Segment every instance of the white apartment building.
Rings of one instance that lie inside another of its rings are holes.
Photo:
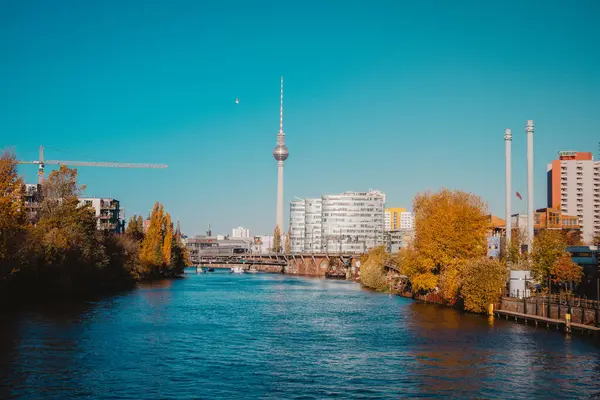
[[[97,219],[97,229],[99,230],[112,231],[118,233],[123,232],[124,224],[122,212],[119,201],[111,198],[79,198],[79,206],[85,206],[93,208]]]
[[[232,238],[249,238],[250,236],[250,232],[248,228],[238,227],[232,229]]]
[[[305,199],[305,228],[304,251],[307,252],[320,252],[322,249],[322,243],[321,239],[322,233],[322,199],[318,198],[314,198],[310,199]]]
[[[414,213],[410,212],[402,212],[400,216],[400,229],[403,230],[414,230]]]
[[[386,210],[385,212],[384,210],[384,226],[386,231],[388,231],[392,229],[391,224],[392,219],[391,216],[391,212]]]
[[[305,200],[295,200],[290,202],[290,251],[293,253],[300,253],[304,251],[305,239]]]
[[[560,210],[564,214],[578,216],[580,220],[583,242],[590,243],[596,233],[600,232],[600,162],[593,160],[592,154],[587,152],[560,151],[558,160],[554,160],[548,166],[548,207]]]

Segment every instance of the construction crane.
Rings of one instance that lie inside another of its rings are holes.
[[[42,184],[44,181],[44,171],[45,165],[57,165],[80,166],[106,167],[121,168],[168,168],[167,164],[154,164],[132,163],[104,162],[71,161],[63,160],[45,160],[44,155],[44,146],[40,146],[39,155],[39,160],[33,161],[18,161],[19,164],[35,164],[39,165],[38,174],[38,184]]]

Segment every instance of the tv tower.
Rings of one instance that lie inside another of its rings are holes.
[[[283,190],[284,168],[284,161],[288,158],[289,154],[287,147],[285,145],[285,134],[283,130],[283,77],[281,77],[280,96],[280,125],[279,132],[277,136],[277,145],[273,151],[273,155],[278,164],[278,176],[277,197],[276,224],[279,228],[281,234],[283,235],[284,230],[283,229]]]

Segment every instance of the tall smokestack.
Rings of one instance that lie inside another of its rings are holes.
[[[527,198],[528,202],[527,207],[528,213],[527,217],[528,231],[528,252],[531,253],[533,244],[534,232],[534,195],[533,172],[533,144],[534,122],[533,120],[528,120],[526,125],[527,141],[527,163],[528,177]]]
[[[506,220],[505,224],[506,232],[506,241],[505,245],[506,253],[508,253],[508,246],[510,245],[512,232],[511,219],[511,195],[512,191],[511,186],[511,148],[512,136],[511,129],[506,128],[504,136],[505,144],[505,150],[506,194]]]

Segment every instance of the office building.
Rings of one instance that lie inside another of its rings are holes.
[[[385,208],[384,222],[385,230],[387,231],[400,229],[401,221],[401,216],[403,212],[407,212],[405,208]]]
[[[303,253],[318,252],[347,252],[361,253],[384,243],[384,222],[385,194],[378,191],[371,191],[367,192],[347,192],[337,195],[325,195],[320,198],[307,199],[290,202],[290,226],[292,242],[292,252],[298,252],[300,248],[300,232],[304,231]]]
[[[579,217],[579,222],[582,233],[583,242],[590,243],[595,235],[600,231],[600,162],[594,160],[592,154],[588,152],[560,151],[558,160],[554,160],[548,165],[547,172],[548,194],[547,192],[548,207],[560,211],[565,214]]]
[[[322,195],[322,221],[321,238],[322,248],[327,252],[364,252],[383,243],[385,195],[377,190],[367,192],[347,192],[337,195]]]

